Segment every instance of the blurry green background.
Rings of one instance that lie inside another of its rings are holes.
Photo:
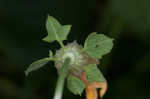
[[[104,74],[108,82],[108,90],[106,94],[103,99],[150,99],[150,40],[150,0],[0,0],[0,99],[53,99],[54,90],[57,78],[57,73],[53,62],[51,62],[39,70],[32,73],[27,77],[25,77],[24,72],[30,63],[38,59],[48,56],[48,50],[50,49],[54,51],[60,47],[57,42],[49,44],[40,40],[47,35],[45,24],[46,19],[48,14],[53,16],[59,20],[63,24],[72,24],[72,28],[71,32],[68,37],[68,42],[76,40],[83,45],[86,37],[93,31],[97,31],[111,37],[115,39],[114,43],[114,47],[111,53],[103,57],[100,68]],[[69,92],[67,88],[65,87],[63,99],[85,99],[85,94],[82,94],[82,96],[76,96]]]

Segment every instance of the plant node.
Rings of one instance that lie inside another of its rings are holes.
[[[56,53],[55,57],[57,60],[56,62],[55,60],[55,65],[58,71],[59,74],[60,67],[61,68],[64,61],[67,57],[69,57],[71,61],[70,64],[69,72],[75,76],[80,76],[83,68],[83,66],[87,66],[89,64],[99,64],[99,61],[96,59],[91,58],[86,52],[82,52],[81,54],[81,49],[82,51],[83,47],[75,42],[71,43],[70,43],[65,46],[64,45],[65,50],[62,48],[56,51]]]

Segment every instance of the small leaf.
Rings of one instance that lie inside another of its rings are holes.
[[[44,58],[39,60],[38,60],[34,62],[29,66],[25,72],[25,74],[27,77],[29,73],[38,69],[42,67],[48,63],[50,61],[49,58]]]
[[[70,75],[68,76],[67,85],[68,89],[74,94],[76,95],[80,95],[80,97],[82,93],[85,88],[85,86],[83,82],[81,80],[74,76]]]
[[[110,52],[113,46],[113,39],[112,39],[108,37],[103,34],[91,33],[88,37],[85,42],[84,49],[91,57],[98,59],[102,58],[102,56]]]
[[[59,23],[54,17],[50,16],[48,16],[46,23],[46,27],[48,34],[48,36],[43,39],[45,41],[50,43],[56,40],[59,42],[63,42],[62,41],[67,39],[67,36],[70,31],[71,27],[71,25],[64,25],[64,26]]]
[[[50,49],[49,52],[49,57],[53,57],[53,53]]]
[[[99,70],[95,64],[90,64],[84,68],[86,72],[87,80],[88,78],[88,83],[95,82],[104,82],[105,80],[104,76],[103,75],[100,70]]]

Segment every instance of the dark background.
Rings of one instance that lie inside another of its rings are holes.
[[[57,73],[53,62],[51,62],[42,68],[37,71],[33,72],[27,77],[25,77],[24,72],[28,66],[30,64],[34,61],[48,56],[49,49],[54,51],[59,48],[58,43],[56,42],[49,44],[40,40],[47,35],[45,24],[46,19],[48,14],[53,16],[59,20],[63,24],[72,24],[72,28],[71,32],[68,37],[69,42],[76,40],[81,44],[83,44],[86,37],[92,32],[96,31],[104,34],[115,39],[113,49],[111,53],[103,57],[101,61],[101,69],[108,82],[108,90],[106,94],[103,99],[150,99],[150,81],[149,77],[150,71],[150,13],[150,0],[0,0],[0,99],[53,99],[53,96],[57,77]],[[85,94],[82,94],[82,96],[76,96],[69,92],[67,88],[65,87],[63,99],[81,99],[81,98],[85,99]]]

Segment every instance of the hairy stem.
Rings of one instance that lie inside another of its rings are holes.
[[[66,75],[68,71],[70,60],[70,58],[66,58],[62,67],[60,71],[59,77],[57,81],[56,86],[54,97],[54,99],[62,99],[63,90],[64,86],[64,82],[65,82]]]
[[[63,43],[61,42],[63,41],[59,41],[60,46],[64,49],[65,48]]]

